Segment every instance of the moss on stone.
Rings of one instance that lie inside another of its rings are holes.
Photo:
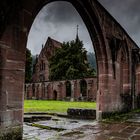
[[[48,126],[46,126],[38,124],[33,123],[31,126],[37,127],[43,129],[51,130],[55,130],[59,132],[60,131],[66,130],[62,128],[56,128]]]
[[[0,132],[0,140],[22,140],[22,136],[23,130],[21,126],[17,126],[19,127],[14,127],[6,129],[5,130]]]
[[[84,132],[78,131],[70,131],[72,132],[65,133],[61,136],[70,136],[68,137],[75,135],[79,134],[78,135],[84,134]]]

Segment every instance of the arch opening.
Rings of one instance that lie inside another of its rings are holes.
[[[80,89],[81,97],[87,98],[87,84],[86,80],[81,80],[80,83]]]
[[[30,50],[30,40],[34,24],[37,29],[41,28],[39,27],[41,26],[37,26],[37,16],[41,15],[41,18],[44,18],[45,22],[44,22],[46,27],[48,25],[49,29],[48,28],[41,30],[41,34],[38,35],[37,33],[33,32],[36,36],[43,34],[43,30],[50,32],[50,30],[52,30],[52,35],[58,32],[53,32],[54,28],[58,27],[59,23],[59,27],[62,33],[67,31],[67,30],[66,26],[68,26],[67,24],[65,26],[62,22],[63,27],[61,30],[61,23],[60,25],[62,19],[68,17],[64,23],[68,23],[69,23],[69,27],[70,29],[71,27],[70,33],[66,33],[63,35],[64,39],[63,41],[69,40],[73,40],[76,36],[76,39],[77,37],[83,41],[84,46],[86,46],[89,52],[88,52],[87,56],[87,60],[91,68],[93,68],[96,70],[94,71],[97,75],[96,57],[95,52],[93,54],[93,44],[90,37],[89,33],[86,28],[83,15],[87,18],[84,14],[80,12],[84,12],[83,11],[79,5],[77,4],[81,4],[77,2],[65,1],[57,2],[55,1],[51,1],[44,3],[38,7],[35,11],[33,15],[34,20],[32,25],[30,31],[28,38],[27,46]],[[39,55],[36,55],[36,57],[34,61],[36,62],[36,65],[33,71],[38,73],[33,74],[33,82],[41,82],[46,81],[44,82],[50,81],[49,70],[48,71],[49,67],[48,68],[49,61],[45,61],[46,58],[49,60],[51,56],[55,51],[53,48],[52,40],[54,40],[50,37],[49,36],[45,46],[44,43],[40,44],[42,48]],[[80,95],[79,94],[79,87],[76,87],[76,85],[70,89],[70,85],[68,88],[66,84],[66,88],[62,87],[62,90],[58,89],[60,91],[64,93],[60,94],[60,100],[66,93],[66,97],[70,97],[73,96],[72,98],[78,99]],[[57,17],[60,10],[61,12],[63,7],[63,11],[66,10],[70,9],[72,6],[71,13],[72,11],[71,16],[66,15],[62,16],[65,12],[64,12],[58,15],[61,17]],[[49,98],[45,98],[51,99],[53,97],[47,92],[52,92],[52,90],[48,90],[50,91],[45,91],[49,94]],[[62,40],[61,35],[59,34],[55,36],[57,38],[61,40]],[[67,8],[58,5],[63,5],[64,2],[69,7]],[[55,21],[59,22],[57,25],[53,25],[52,22],[54,22]],[[73,36],[73,32],[71,35],[71,30],[74,30],[75,36]],[[51,9],[51,3],[54,10],[53,11],[49,9],[50,7]],[[55,3],[59,8],[55,7],[53,7]],[[42,21],[38,22],[43,26],[43,25]],[[49,23],[50,25],[50,23],[52,24],[53,28],[50,27]],[[59,11],[55,12],[55,8],[56,8]],[[55,13],[52,15],[50,15],[50,12]],[[41,37],[42,39],[47,38],[45,37]],[[85,41],[84,38],[89,38]],[[92,77],[93,75],[92,74],[91,79],[96,77]],[[44,51],[45,52],[47,53],[46,57]],[[33,49],[31,50],[35,51],[37,50]],[[76,13],[76,16],[73,15]],[[82,18],[80,17],[81,15],[82,14]],[[49,24],[47,24],[46,25],[47,21]],[[34,47],[38,47],[39,45],[38,46],[34,46]],[[49,8],[45,8],[48,6]],[[46,46],[47,44],[47,48],[46,50]],[[68,93],[68,89],[69,87],[69,91]],[[56,14],[57,13],[57,15],[53,15]],[[76,22],[73,21],[76,20]],[[65,36],[69,35],[68,36],[68,37]],[[42,10],[42,15],[41,13]],[[76,28],[77,25],[77,30]],[[71,92],[76,92],[74,93]]]
[[[70,81],[67,81],[66,84],[66,97],[71,97],[71,85]]]
[[[57,95],[58,97],[57,93],[58,94],[56,90],[54,90],[53,93],[53,99],[56,100],[57,100]]]

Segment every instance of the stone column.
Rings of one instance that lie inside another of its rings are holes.
[[[80,92],[80,80],[77,80],[76,83],[76,93],[75,97],[78,99],[79,98],[81,93]]]
[[[3,136],[6,137],[5,135],[14,136],[12,137],[17,136],[17,138],[22,139],[22,133],[23,115],[23,110],[24,90],[24,69],[25,63],[24,65],[25,52],[20,52],[15,46],[11,46],[11,44],[3,43],[5,42],[0,42],[0,124],[1,128],[0,135],[0,139],[3,139]],[[11,139],[11,137],[7,138],[10,139]],[[15,125],[14,126],[14,127],[11,126]]]
[[[93,80],[89,79],[85,81],[87,81],[87,98],[88,100],[93,98],[93,90],[91,89],[95,86],[91,83],[93,83]]]
[[[44,99],[47,99],[47,96],[48,92],[47,94],[48,90],[47,87],[48,85],[46,81],[45,83],[45,90],[43,91],[45,91],[44,95]]]
[[[112,64],[111,60],[107,62],[105,61],[98,62],[98,67],[100,67],[99,72],[98,79],[99,83],[98,83],[97,100],[97,120],[99,116],[99,120],[101,116],[104,116],[109,113],[116,111],[121,111],[122,107],[122,103],[121,102],[119,89],[118,80],[114,78],[113,73]],[[116,77],[118,77],[121,75],[118,73],[117,72]],[[104,63],[104,67],[102,69],[102,63]]]
[[[63,81],[62,84],[62,99],[64,100],[66,97],[66,88],[65,81]]]
[[[71,81],[71,101],[74,101],[74,81]]]

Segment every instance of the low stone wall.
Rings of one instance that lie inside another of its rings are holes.
[[[77,101],[96,101],[97,89],[97,78],[95,77],[91,78],[88,78],[72,80],[60,81],[51,81],[35,83],[31,83],[25,84],[25,99],[32,99],[49,100],[56,100]],[[82,87],[83,91],[81,91],[81,84],[83,81],[87,89],[83,88]],[[69,83],[70,87],[71,88],[67,88],[67,83]]]
[[[94,109],[89,109],[75,108],[69,108],[67,111],[68,116],[73,118],[86,119],[96,119],[96,110]]]

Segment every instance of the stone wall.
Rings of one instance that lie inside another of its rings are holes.
[[[121,97],[131,97],[134,101],[129,103],[136,109],[135,102],[139,105],[140,95],[140,65],[139,56],[140,58],[139,48],[117,21],[113,18],[97,0],[68,0],[77,10],[81,16],[88,30],[91,37],[96,55],[98,74],[97,89],[97,114],[102,112],[103,113],[108,112],[121,111],[123,107],[127,105],[126,101],[121,99]],[[0,0],[0,133],[0,138],[7,139],[9,132],[8,130],[11,130],[10,133],[14,132],[16,126],[18,129],[18,133],[12,133],[15,134],[22,135],[21,131],[23,122],[23,106],[24,84],[24,80],[25,68],[24,64],[25,60],[25,53],[28,35],[32,24],[36,16],[43,6],[55,0],[13,0],[9,2],[8,0]],[[41,89],[39,84],[37,89],[35,88],[34,96],[41,99],[43,95],[46,98],[55,98],[52,94],[51,95],[47,94],[38,94]],[[72,95],[72,99],[74,96],[78,97],[79,93],[79,88],[77,84],[73,82],[72,86],[73,88],[75,84],[75,89],[72,89],[72,93],[78,92],[76,94]],[[51,83],[47,86],[48,92],[53,93],[53,89]],[[10,139],[13,140],[20,139],[13,136],[15,135],[10,135]],[[61,96],[57,96],[60,98],[65,97],[66,92],[62,92]],[[132,53],[135,48],[136,52],[134,53],[138,59],[132,59],[136,57]],[[60,85],[62,91],[64,91],[64,87]],[[124,59],[120,56],[125,56],[125,59]],[[32,94],[31,90],[28,94]],[[132,61],[137,60],[139,61]]]
[[[77,100],[77,101],[81,100],[90,101],[94,101],[96,100],[97,88],[97,78],[83,78],[85,79],[80,79],[64,81],[59,81],[45,82],[31,83],[25,84],[25,93],[24,95],[25,99],[33,99],[50,100]],[[84,81],[86,86],[85,85],[85,89],[81,89],[81,81]],[[67,89],[66,87],[66,83],[69,82],[70,84],[70,89]],[[71,93],[67,94],[68,91],[66,90],[70,90],[70,92]]]

